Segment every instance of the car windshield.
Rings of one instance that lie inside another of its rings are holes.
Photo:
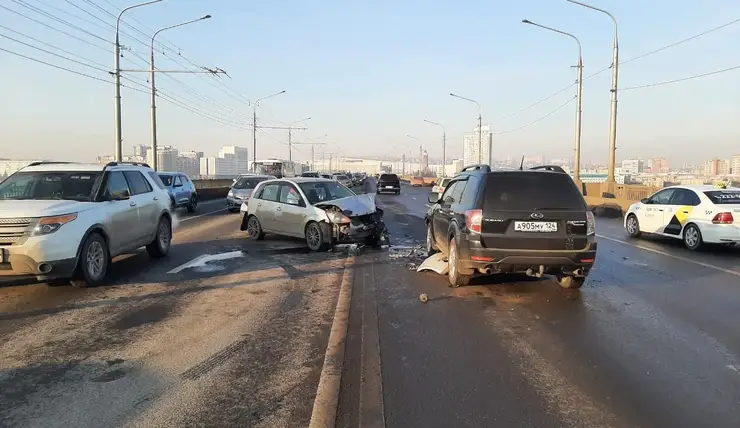
[[[334,177],[337,179],[340,180],[348,180],[349,178],[345,175],[338,175]]]
[[[52,199],[86,201],[92,200],[103,172],[88,172],[68,171],[60,172],[44,171],[42,172],[18,172],[9,177],[0,184],[0,199],[20,200],[25,199]]]
[[[160,174],[159,176],[164,185],[169,187],[170,186],[172,185],[174,176],[170,175]]]
[[[238,189],[253,189],[261,182],[266,180],[268,178],[245,177],[241,177],[234,183],[233,188]]]
[[[311,204],[339,199],[357,195],[339,182],[310,182],[302,183],[299,185]]]
[[[485,187],[484,210],[509,210],[518,211],[550,209],[586,209],[583,198],[569,175],[561,173],[537,172],[508,172],[504,173],[488,173]]]
[[[719,190],[715,191],[707,191],[703,193],[715,204],[736,204],[740,205],[740,190]]]

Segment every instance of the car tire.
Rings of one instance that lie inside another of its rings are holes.
[[[692,251],[697,251],[701,249],[704,245],[702,235],[700,229],[694,223],[687,225],[684,229],[683,234],[683,238],[684,246],[688,249]]]
[[[325,251],[330,244],[330,242],[327,242],[326,235],[324,229],[320,223],[316,222],[310,222],[306,225],[305,232],[305,237],[308,248],[312,251]]]
[[[453,236],[449,243],[448,260],[448,278],[450,285],[455,288],[468,285],[471,279],[472,275],[465,275],[460,273],[459,262],[459,255],[457,249],[456,239]]]
[[[432,225],[431,220],[427,225],[426,246],[427,256],[430,256],[438,252],[438,249],[435,244],[433,234]]]
[[[187,207],[187,211],[190,213],[195,213],[197,209],[198,204],[198,200],[197,195],[193,195]]]
[[[566,275],[565,276],[561,276],[557,278],[558,282],[562,288],[567,289],[580,289],[584,283],[586,278],[584,277],[577,277]]]
[[[250,239],[255,240],[264,240],[265,234],[261,226],[261,224],[256,216],[253,215],[248,218],[247,223],[247,233]]]
[[[395,192],[396,195],[400,195],[400,190],[399,190]]]
[[[639,223],[639,221],[634,214],[630,214],[627,218],[627,222],[626,229],[630,237],[639,237],[641,234]]]
[[[146,246],[146,250],[150,257],[154,259],[163,258],[167,256],[171,247],[172,233],[172,228],[171,221],[166,217],[162,217],[159,222],[154,240]]]
[[[79,255],[77,273],[70,281],[73,286],[81,288],[96,286],[100,285],[104,282],[108,268],[111,262],[109,251],[106,241],[99,233],[94,232],[88,236],[83,245]]]

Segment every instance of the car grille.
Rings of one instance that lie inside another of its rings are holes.
[[[0,246],[11,245],[23,238],[32,222],[32,218],[0,218]]]

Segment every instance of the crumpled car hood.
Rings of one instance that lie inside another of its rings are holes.
[[[363,195],[358,195],[314,204],[314,206],[323,207],[335,206],[342,210],[347,216],[357,216],[375,213],[377,209],[374,200],[374,195],[370,194],[361,194]]]

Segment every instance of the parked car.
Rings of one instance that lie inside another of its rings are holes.
[[[413,187],[423,187],[424,185],[424,178],[422,177],[412,177],[412,179],[410,181],[410,185]]]
[[[429,201],[432,205],[425,218],[427,229],[426,247],[430,254],[440,251],[448,258],[449,281],[452,286],[466,285],[474,274],[486,274],[519,272],[538,277],[548,274],[554,274],[563,288],[580,288],[593,265],[596,257],[595,220],[576,185],[568,174],[545,170],[493,171],[487,165],[466,168],[452,179],[442,195],[430,194]]]
[[[431,192],[440,195],[443,193],[446,187],[449,183],[451,180],[451,178],[445,177],[437,180],[437,181],[433,187]]]
[[[387,242],[387,231],[382,220],[383,211],[377,208],[374,202],[374,195],[358,195],[337,181],[319,178],[293,178],[262,181],[254,191],[241,225],[241,230],[246,231],[250,239],[261,240],[268,233],[305,239],[309,248],[314,251],[322,251],[337,243],[361,243],[376,246]]]
[[[401,186],[400,183],[400,178],[395,174],[380,174],[377,185],[377,193],[380,194],[384,192],[395,193],[396,195],[400,195]]]
[[[351,178],[346,175],[342,174],[333,174],[333,179],[339,182],[343,185],[349,188],[353,186],[353,183]]]
[[[175,172],[159,172],[158,175],[168,191],[171,205],[171,210],[174,211],[178,208],[186,207],[188,212],[192,213],[196,212],[198,203],[198,195],[195,186],[186,174]]]
[[[301,172],[301,177],[311,177],[316,178],[320,177],[320,173],[318,172],[307,171],[302,173]]]
[[[263,175],[253,175],[242,175],[238,176],[227,195],[227,209],[231,212],[239,212],[242,205],[247,204],[252,192],[260,182],[270,179],[276,178],[275,176]]]
[[[110,162],[106,165],[62,162],[33,162],[10,176],[0,184],[0,269],[7,275],[34,275],[38,281],[54,283],[69,282],[79,287],[100,285],[104,281],[112,259],[119,255],[132,252],[144,246],[152,258],[166,257],[170,249],[172,233],[172,222],[168,192],[157,174],[147,164]]]

